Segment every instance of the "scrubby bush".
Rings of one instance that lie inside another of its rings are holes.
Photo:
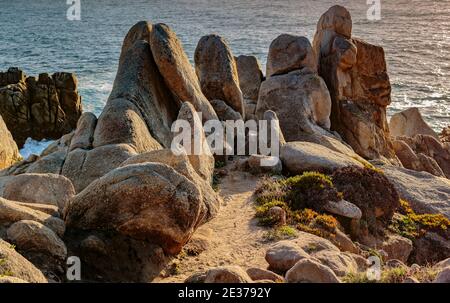
[[[262,226],[273,226],[277,224],[277,218],[270,217],[270,209],[274,207],[281,207],[286,213],[287,223],[302,231],[314,234],[323,237],[329,237],[335,233],[338,223],[336,219],[332,216],[321,213],[323,204],[329,201],[337,201],[341,199],[340,195],[334,187],[330,177],[316,172],[307,172],[301,175],[288,178],[277,179],[269,177],[263,178],[258,184],[255,192],[257,205],[256,210],[256,216]],[[279,226],[276,233],[275,230],[272,234],[280,234]]]
[[[338,201],[343,198],[335,188],[329,176],[315,172],[306,172],[301,175],[289,178],[283,182],[288,192],[286,196],[287,202],[292,210],[299,210],[309,208],[322,212],[324,204],[330,201]]]
[[[408,202],[404,200],[400,200],[400,204],[399,213],[393,217],[390,227],[391,230],[405,237],[412,239],[418,238],[427,232],[436,232],[447,238],[447,232],[450,228],[450,220],[441,214],[416,214],[413,210]]]
[[[299,230],[323,237],[328,238],[335,233],[338,223],[336,219],[332,215],[321,214],[310,209],[305,209],[303,210],[298,210],[292,213],[291,220]]]
[[[390,222],[395,210],[400,206],[399,201],[399,196],[393,184],[387,178],[384,174],[376,170],[368,168],[361,168],[352,166],[339,169],[334,172],[332,176],[333,183],[337,190],[342,193],[344,199],[358,206],[361,210],[363,215],[362,219],[366,222],[370,231],[375,232],[378,221],[386,225]]]

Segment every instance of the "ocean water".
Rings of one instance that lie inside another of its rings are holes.
[[[414,106],[419,107],[427,122],[437,131],[450,123],[450,0],[381,0],[381,21],[369,21],[366,16],[369,6],[365,0],[332,1],[320,0],[134,0],[127,1],[111,0],[81,0],[81,21],[68,21],[65,14],[69,7],[65,0],[0,0],[0,71],[16,65],[30,75],[46,72],[64,71],[75,72],[79,79],[79,90],[83,99],[84,110],[99,114],[103,108],[111,89],[117,67],[122,41],[129,28],[140,20],[165,23],[174,28],[188,55],[192,59],[196,45],[201,36],[215,32],[227,39],[235,55],[250,54],[257,56],[264,67],[269,45],[279,34],[286,33],[305,36],[312,40],[319,17],[332,5],[341,4],[348,8],[353,18],[353,36],[384,46],[392,87],[392,105],[387,109],[390,115],[406,108]]]

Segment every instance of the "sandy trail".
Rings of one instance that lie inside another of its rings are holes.
[[[217,217],[203,226],[199,228],[193,238],[197,238],[208,239],[208,248],[197,256],[181,256],[178,264],[176,274],[160,280],[162,282],[181,282],[193,273],[198,272],[203,272],[212,267],[227,265],[238,265],[245,269],[251,267],[267,268],[267,263],[264,258],[265,252],[270,244],[262,240],[266,230],[258,225],[256,219],[254,218],[255,212],[253,201],[253,194],[258,178],[248,173],[237,171],[230,171],[229,174],[222,179],[219,186],[219,193],[223,200],[221,209]]]

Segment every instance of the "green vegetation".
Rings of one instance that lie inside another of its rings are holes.
[[[226,166],[226,163],[222,161],[215,161],[215,168],[218,169],[222,168]]]
[[[342,168],[335,171],[332,176],[332,179],[336,189],[342,192],[344,199],[358,206],[361,210],[363,215],[362,218],[367,224],[368,231],[373,234],[377,234],[380,227],[385,227],[389,225],[395,210],[399,207],[399,195],[395,188],[385,175],[372,168],[351,167]]]
[[[322,205],[328,201],[338,201],[341,197],[334,187],[330,177],[326,175],[315,172],[307,172],[301,175],[282,179],[277,179],[266,177],[259,183],[255,192],[257,205],[256,210],[256,216],[262,226],[273,226],[277,225],[277,218],[273,218],[270,214],[270,209],[274,207],[281,207],[286,213],[287,224],[291,226],[280,227],[268,233],[267,239],[277,239],[292,235],[291,231],[295,229],[324,237],[328,237],[334,234],[338,225],[337,220],[332,216],[320,213],[322,210]]]
[[[213,176],[212,181],[212,185],[211,185],[213,189],[213,190],[217,192],[219,189],[220,179],[219,175],[218,175],[214,173]]]
[[[427,266],[416,270],[412,270],[405,267],[388,268],[382,269],[380,280],[369,280],[367,276],[366,272],[350,273],[346,275],[343,279],[344,282],[349,283],[402,283],[406,278],[411,277],[416,279],[422,283],[428,283],[432,282],[435,278],[437,274],[437,270],[431,267]]]
[[[399,212],[401,213],[395,215],[391,223],[390,228],[392,231],[402,236],[412,239],[418,238],[428,231],[431,231],[443,234],[450,228],[450,220],[441,214],[416,214],[413,210],[410,205],[407,201],[401,200],[400,203],[400,207]]]
[[[3,265],[5,265],[7,260],[5,259],[7,258],[0,258],[0,277],[11,276],[13,276],[14,275],[12,271],[8,269],[2,269]]]
[[[276,241],[289,239],[297,237],[297,233],[296,229],[290,226],[286,226],[281,226],[270,230],[265,233],[264,238],[267,241]]]

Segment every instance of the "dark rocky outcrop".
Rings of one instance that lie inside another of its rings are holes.
[[[357,153],[367,159],[386,158],[394,162],[398,163],[393,149],[386,117],[386,108],[391,102],[391,87],[387,72],[385,56],[383,48],[351,37],[352,21],[350,14],[344,7],[334,6],[323,14],[318,23],[313,45],[314,50],[317,55],[319,73],[324,79],[330,92],[332,102],[331,119],[331,129],[337,131],[346,142],[350,144]]]
[[[16,68],[10,68],[6,73],[0,73],[0,113],[20,148],[28,137],[30,137],[36,140],[49,139],[56,139],[73,130],[76,126],[78,119],[82,112],[81,98],[77,92],[78,80],[74,74],[61,72],[50,75],[44,73],[39,75],[38,78],[32,77],[28,77],[20,70]]]

